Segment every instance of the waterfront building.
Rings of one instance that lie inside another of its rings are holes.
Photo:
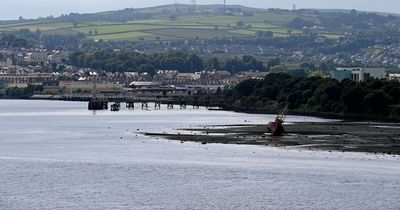
[[[388,76],[389,80],[396,80],[400,81],[400,74],[389,74]]]
[[[330,72],[330,77],[341,81],[347,79],[358,82],[364,81],[370,78],[375,79],[385,79],[387,74],[386,75],[386,70],[383,68],[366,68],[356,67],[354,68],[338,68],[335,70]]]
[[[61,92],[65,94],[84,93],[91,93],[94,89],[94,85],[92,81],[59,81],[59,88]],[[98,92],[109,91],[118,91],[122,92],[124,86],[123,84],[113,83],[97,83],[96,86]]]
[[[53,77],[49,74],[45,73],[24,73],[20,74],[0,74],[0,80],[3,80],[9,82],[7,83],[20,84],[25,84],[40,83],[51,80],[52,78]]]
[[[143,89],[154,88],[161,87],[161,82],[145,81],[134,81],[129,84],[129,87],[132,87],[136,89]]]
[[[346,79],[352,80],[352,71],[350,70],[343,69],[345,70],[339,70],[331,71],[330,73],[330,77],[335,79],[339,81],[342,81]]]

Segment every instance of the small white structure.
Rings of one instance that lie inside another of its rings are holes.
[[[400,74],[389,74],[388,76],[389,80],[396,80],[400,81]]]
[[[92,92],[94,88],[94,85],[92,81],[59,81],[59,89],[63,91],[62,92],[71,94],[74,93],[78,93],[82,92],[83,93],[88,92]],[[123,84],[111,83],[97,83],[95,88],[99,91],[122,91],[122,90],[124,86]]]
[[[191,73],[179,73],[176,75],[176,79],[182,81],[190,81],[195,80],[196,77],[195,74]]]
[[[154,88],[162,86],[160,82],[146,81],[134,81],[130,83],[129,86],[134,88],[137,89]]]
[[[13,61],[9,58],[7,58],[3,61],[0,61],[0,67],[9,67],[13,65]]]

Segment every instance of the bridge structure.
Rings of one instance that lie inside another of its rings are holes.
[[[131,109],[136,109],[135,104],[141,104],[141,109],[149,109],[150,104],[154,104],[154,109],[161,109],[161,104],[166,104],[167,109],[174,109],[174,106],[179,106],[180,109],[186,109],[188,105],[192,105],[194,109],[198,109],[202,106],[208,109],[225,109],[230,104],[226,101],[222,100],[198,100],[190,99],[168,98],[137,98],[130,96],[108,96],[98,97],[97,92],[97,72],[90,72],[94,76],[93,89],[93,95],[72,95],[68,96],[68,95],[61,96],[60,100],[61,99],[67,101],[88,101],[88,110],[108,110],[108,104],[112,101],[111,111],[119,111],[121,107],[121,103],[126,103],[126,108]]]
[[[125,107],[132,110],[137,108],[142,109],[149,109],[153,107],[156,110],[160,109],[164,107],[171,110],[178,108],[179,109],[186,109],[190,107],[194,109],[198,109],[201,107],[205,107],[211,110],[222,110],[226,109],[229,105],[231,101],[221,100],[201,100],[191,99],[169,98],[145,98],[123,97],[117,96],[103,97],[99,97],[95,99],[90,96],[82,96],[73,95],[69,96],[61,96],[60,100],[71,101],[82,101],[89,102],[88,109],[91,110],[107,110],[109,106],[107,105],[111,102],[111,111],[118,111],[123,106],[120,104],[125,104]]]

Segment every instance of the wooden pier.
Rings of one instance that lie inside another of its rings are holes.
[[[156,110],[162,109],[163,105],[169,110],[178,109],[186,109],[190,106],[194,109],[198,109],[201,107],[205,107],[208,109],[219,110],[223,110],[229,107],[230,102],[223,100],[198,100],[190,99],[158,98],[140,98],[118,97],[95,98],[88,96],[78,96],[63,96],[61,100],[70,101],[89,101],[89,110],[108,110],[108,103],[114,103],[110,106],[112,111],[118,111],[122,108],[121,104],[125,103],[127,109],[135,110],[135,108],[144,109],[146,110],[152,108]]]

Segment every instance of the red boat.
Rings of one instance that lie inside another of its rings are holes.
[[[287,114],[287,109],[285,108],[278,114],[274,121],[269,122],[267,126],[267,131],[273,136],[283,136],[285,131],[283,125],[285,119]]]

